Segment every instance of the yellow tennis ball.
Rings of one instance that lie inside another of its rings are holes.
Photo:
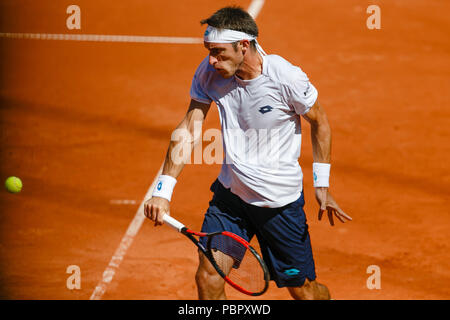
[[[5,182],[5,186],[8,192],[13,193],[17,193],[21,191],[23,184],[22,186],[22,181],[17,177],[12,176],[8,178],[7,178]]]

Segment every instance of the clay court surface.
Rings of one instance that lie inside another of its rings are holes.
[[[266,0],[256,20],[260,29],[260,43],[267,53],[279,54],[303,69],[319,91],[319,99],[327,111],[333,134],[331,193],[354,221],[331,227],[326,220],[317,221],[318,206],[314,198],[311,168],[312,158],[309,125],[303,120],[303,143],[300,163],[303,169],[306,205],[318,280],[328,285],[334,299],[450,299],[450,233],[449,190],[450,86],[449,1],[408,1]],[[20,177],[24,185],[21,194],[0,193],[0,299],[89,299],[94,291],[161,166],[171,134],[187,110],[190,84],[194,71],[208,51],[200,44],[87,42],[0,38],[1,73],[0,104],[0,181],[12,175]],[[29,33],[129,35],[179,37],[201,37],[205,29],[198,22],[229,2],[219,1],[75,1],[81,8],[81,30],[67,30],[66,25],[68,1],[27,1],[7,0],[0,3],[0,33]],[[194,277],[198,259],[195,246],[166,226],[155,228],[151,221],[145,219],[101,299],[197,299]],[[211,195],[209,187],[219,173],[220,165],[186,165],[175,190],[170,213],[193,229],[199,229]],[[375,3],[381,8],[381,30],[368,30],[366,7]],[[66,268],[75,264],[81,268],[81,290],[68,290]],[[366,269],[372,265],[380,266],[381,289],[368,290]],[[290,299],[288,292],[271,284],[268,292],[258,299]],[[220,127],[217,110],[213,104],[203,129]],[[237,291],[227,289],[229,299],[249,299]],[[231,2],[248,9],[251,0]]]

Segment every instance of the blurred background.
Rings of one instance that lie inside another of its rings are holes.
[[[2,0],[0,6],[0,179],[15,176],[22,178],[23,188],[19,194],[0,191],[0,299],[89,299],[158,172],[166,152],[171,133],[187,111],[190,84],[195,70],[207,53],[201,43],[171,43],[171,37],[201,38],[205,27],[198,22],[230,3],[248,9],[255,1],[215,1],[195,0],[178,2],[131,0],[124,2],[98,1]],[[311,176],[312,158],[309,125],[303,122],[303,143],[300,163],[303,169],[306,205],[318,280],[326,284],[335,299],[446,299],[450,298],[449,231],[450,217],[448,207],[450,184],[449,166],[450,44],[448,40],[450,3],[444,0],[420,1],[302,0],[265,0],[256,17],[260,32],[259,42],[268,54],[277,54],[302,68],[319,91],[319,100],[327,111],[333,134],[331,193],[354,221],[332,227],[325,221],[318,221]],[[106,299],[197,299],[194,277],[198,257],[194,247],[167,227],[154,228],[150,220],[144,222],[102,297]],[[220,165],[192,165],[185,167],[174,192],[171,214],[198,230],[212,195],[208,189],[220,171]],[[69,35],[112,35],[168,37],[159,43],[52,40],[41,40],[54,34]],[[381,289],[368,289],[368,266],[378,266],[381,274]],[[81,288],[69,289],[67,268],[75,264],[81,271]],[[368,29],[369,5],[377,5],[380,10],[380,29]],[[71,4],[80,8],[80,29],[69,29],[66,21],[73,15],[66,11]],[[261,299],[290,299],[288,292],[273,285]],[[217,111],[213,105],[203,129],[220,128]],[[245,295],[228,290],[230,299],[249,299]]]

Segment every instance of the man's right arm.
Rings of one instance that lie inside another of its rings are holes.
[[[195,129],[196,125],[203,123],[209,110],[211,104],[205,104],[191,99],[191,101],[187,112],[184,118],[173,132],[163,167],[162,175],[170,176],[176,179],[178,177],[189,158],[194,146],[200,141],[202,134],[201,130],[197,133]],[[162,197],[157,197],[155,196],[145,201],[144,206],[144,212],[147,218],[155,221],[155,226],[163,224],[163,218],[164,214],[169,214],[170,210],[170,201]],[[183,152],[181,158],[179,153],[173,152],[177,150],[190,151],[188,152]],[[175,139],[172,137],[178,137]]]

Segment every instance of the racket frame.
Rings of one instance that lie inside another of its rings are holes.
[[[246,240],[231,232],[225,231],[221,231],[209,233],[198,232],[191,230],[175,219],[167,214],[162,218],[167,224],[179,232],[183,234],[193,242],[207,258],[220,276],[230,285],[237,290],[245,294],[252,296],[259,296],[265,293],[268,289],[270,277],[267,267],[259,254]],[[222,235],[230,237],[245,246],[255,257],[263,270],[265,285],[263,289],[259,292],[252,292],[233,282],[220,268],[213,257],[211,249],[210,250],[211,239],[218,235]],[[200,237],[207,237],[207,245],[206,249],[194,235]]]

